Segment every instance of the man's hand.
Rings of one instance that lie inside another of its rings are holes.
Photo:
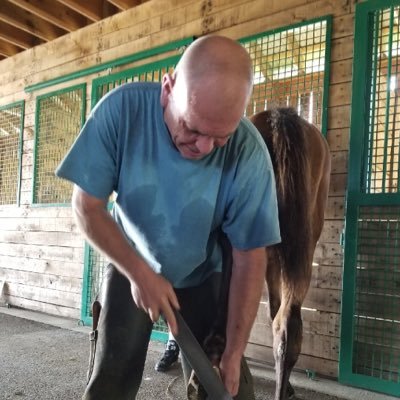
[[[220,365],[223,379],[226,389],[233,395],[237,394],[239,387],[241,360],[245,350],[252,326],[256,316],[264,284],[267,262],[266,249],[262,247],[249,250],[244,250],[232,249],[233,264],[230,285],[228,313],[226,336],[226,345],[225,350],[222,356]]]
[[[179,310],[179,304],[176,295],[172,286],[164,277],[155,273],[151,268],[144,264],[139,273],[135,273],[135,279],[130,279],[132,297],[136,305],[147,313],[148,313],[151,319],[154,323],[158,320],[161,313],[167,321],[170,330],[173,335],[177,335],[178,331],[177,324],[173,309]]]
[[[224,385],[226,389],[233,397],[237,395],[239,388],[240,379],[241,363],[241,356],[237,355],[227,354],[227,352],[224,352],[221,359],[219,367]]]

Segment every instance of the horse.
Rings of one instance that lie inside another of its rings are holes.
[[[290,375],[301,351],[302,339],[302,324],[301,307],[309,288],[312,271],[312,262],[315,249],[323,228],[325,210],[327,202],[330,179],[331,161],[327,142],[318,129],[301,117],[291,108],[278,108],[259,112],[249,118],[259,131],[269,150],[275,174],[279,219],[281,234],[281,243],[267,248],[267,270],[265,278],[268,292],[268,306],[269,316],[272,322],[273,348],[276,377],[275,400],[284,400],[294,397],[294,391],[289,381]],[[230,245],[225,237],[222,241],[224,258],[220,300],[217,319],[211,332],[204,344],[204,349],[214,365],[218,365],[224,349],[227,310],[232,262],[230,258]],[[187,393],[189,400],[204,398],[205,392],[194,380],[189,383]]]

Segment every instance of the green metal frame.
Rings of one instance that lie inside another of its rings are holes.
[[[389,394],[398,396],[400,392],[400,383],[380,379],[370,376],[353,373],[353,360],[355,327],[354,316],[356,304],[356,273],[357,247],[359,238],[358,225],[358,220],[361,207],[368,206],[379,207],[396,206],[400,205],[400,193],[393,193],[373,194],[366,192],[369,184],[366,179],[370,154],[368,154],[368,137],[364,132],[368,132],[370,113],[370,95],[371,79],[369,75],[374,62],[370,45],[377,46],[373,39],[371,27],[373,22],[373,12],[400,5],[400,0],[373,0],[356,5],[353,74],[350,139],[349,168],[347,187],[344,252],[343,288],[341,311],[342,315],[341,326],[339,366],[339,382]]]
[[[87,242],[85,242],[84,253],[84,265],[82,297],[81,304],[81,317],[80,324],[86,326],[92,326],[93,320],[90,311],[91,304],[94,299],[90,299],[89,290],[91,284],[90,279],[92,275],[90,254],[93,249],[91,247]],[[150,339],[156,341],[166,342],[168,339],[168,334],[165,330],[157,329],[158,326],[160,326],[160,321],[154,325],[151,335]],[[109,209],[113,208],[111,202],[108,206]]]
[[[16,107],[21,107],[21,113],[20,130],[19,134],[18,153],[18,177],[16,197],[16,203],[19,208],[20,204],[21,190],[22,168],[22,164],[23,142],[24,120],[25,112],[25,100],[14,102],[0,107],[0,111],[5,110]]]
[[[87,326],[92,325],[92,317],[87,311],[91,305],[88,300],[89,296],[90,279],[91,275],[90,266],[91,268],[90,259],[90,245],[85,241],[84,254],[84,262],[83,281],[82,286],[81,309],[81,320],[82,324]]]
[[[91,100],[91,109],[95,106],[100,99],[97,89],[101,86],[107,84],[113,84],[116,82],[121,81],[133,75],[137,75],[153,71],[167,64],[171,64],[180,60],[181,54],[163,59],[159,61],[134,68],[122,71],[115,74],[105,76],[94,79],[92,83]]]
[[[33,154],[33,164],[32,195],[32,206],[46,207],[63,206],[70,206],[70,203],[38,203],[36,197],[36,192],[35,188],[37,179],[37,165],[38,143],[38,137],[40,128],[39,123],[41,108],[40,104],[42,100],[51,97],[63,94],[69,92],[77,90],[82,90],[83,95],[82,98],[82,107],[80,111],[81,127],[82,127],[85,121],[86,117],[86,82],[81,84],[72,86],[59,90],[51,92],[41,95],[36,98],[35,119],[35,136]]]
[[[321,22],[326,22],[325,56],[323,92],[323,96],[321,114],[322,112],[321,127],[321,132],[325,137],[327,133],[327,124],[328,96],[330,69],[332,28],[332,15],[327,15],[317,18],[308,20],[295,24],[282,27],[254,35],[249,36],[239,39],[239,42],[243,44],[263,37],[280,33],[297,28]]]
[[[81,303],[81,321],[83,325],[92,325],[92,317],[89,310],[94,299],[91,298],[89,294],[89,290],[91,286],[92,269],[91,254],[92,251],[95,251],[93,247],[89,243],[85,241],[84,250],[84,262],[83,281]],[[107,204],[107,211],[111,212],[113,205],[112,201]]]
[[[165,53],[172,50],[183,48],[192,42],[195,38],[190,37],[176,41],[126,56],[108,62],[102,63],[92,67],[87,68],[49,80],[25,87],[25,92],[29,93],[38,90],[51,86],[62,83],[96,73],[142,60],[147,58]]]

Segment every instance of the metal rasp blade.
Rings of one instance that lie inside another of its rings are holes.
[[[208,395],[207,400],[233,400],[232,396],[226,390],[221,380],[217,375],[213,368],[211,363],[200,345],[183,318],[177,310],[174,311],[178,326],[178,334],[174,337],[201,383]]]

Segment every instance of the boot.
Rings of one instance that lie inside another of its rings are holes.
[[[155,370],[159,372],[165,372],[171,368],[176,362],[178,359],[180,349],[176,341],[174,340],[168,340],[165,350],[164,354],[161,359],[157,362],[155,366]]]

